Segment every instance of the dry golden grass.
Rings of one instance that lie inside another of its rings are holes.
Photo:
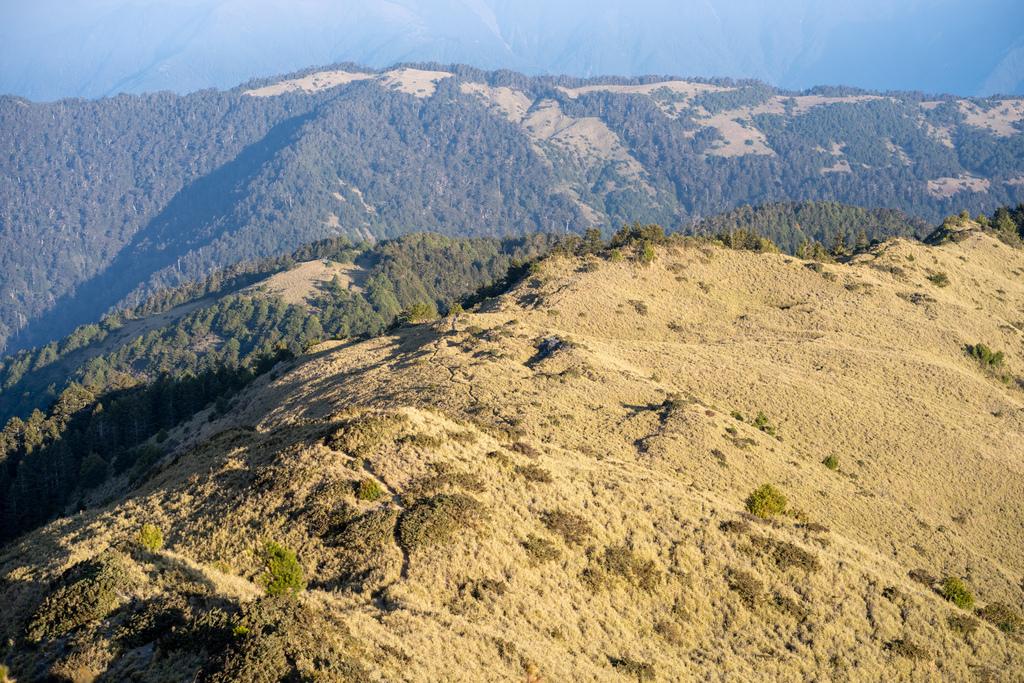
[[[377,680],[569,680],[796,681],[808,680],[1013,681],[1024,677],[1024,644],[985,621],[963,628],[962,612],[908,574],[914,569],[961,578],[979,601],[1024,613],[1024,452],[1024,392],[985,373],[964,349],[978,341],[1005,352],[1010,373],[1024,375],[1024,254],[979,233],[935,248],[898,239],[820,272],[797,259],[679,243],[657,247],[654,264],[596,259],[596,270],[575,259],[547,259],[539,272],[472,313],[399,329],[394,335],[359,343],[326,342],[246,391],[235,410],[211,424],[203,414],[171,435],[181,446],[148,481],[114,505],[55,521],[0,556],[0,592],[10,614],[3,636],[12,637],[63,569],[134,536],[143,522],[162,528],[165,549],[135,561],[147,579],[134,589],[141,598],[169,592],[171,571],[233,605],[248,604],[259,592],[254,546],[267,537],[296,550],[310,587],[300,598],[309,609],[341,619],[352,637],[348,649]],[[744,517],[744,499],[765,482],[784,492],[792,513],[764,523]],[[121,667],[102,634],[116,613],[87,631],[103,651],[60,666]],[[17,674],[35,655],[14,649],[4,656]],[[383,496],[360,501],[356,486],[371,478]],[[168,665],[180,678],[196,665],[173,657]],[[778,439],[751,424],[763,410]],[[941,289],[926,278],[939,271],[950,279]],[[156,662],[136,654],[138,670],[151,671]],[[836,472],[821,463],[830,454],[839,460]]]
[[[337,277],[342,288],[361,293],[366,276],[365,269],[352,264],[342,264],[321,260],[298,263],[294,268],[273,275],[243,290],[244,294],[253,295],[259,292],[271,297],[280,296],[285,303],[307,306],[312,300],[325,294],[323,287]]]

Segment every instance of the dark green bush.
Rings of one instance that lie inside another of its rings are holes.
[[[944,273],[939,272],[933,274],[927,278],[931,282],[936,286],[941,288],[945,287],[949,285],[949,281],[948,276]]]
[[[1004,351],[994,352],[983,343],[979,343],[969,348],[971,355],[981,363],[984,367],[993,368],[1002,368],[1005,358]]]
[[[372,502],[384,495],[384,490],[376,480],[367,478],[360,481],[357,487],[356,496],[361,500]]]
[[[972,609],[974,604],[974,597],[960,579],[954,576],[948,576],[942,580],[941,589],[941,595],[946,599],[961,608],[967,610]]]
[[[452,542],[458,532],[464,529],[479,527],[486,518],[486,513],[483,505],[469,495],[458,494],[440,494],[418,502],[410,507],[399,523],[399,536],[402,546],[408,551],[430,546],[442,545]]]
[[[108,550],[95,558],[79,563],[67,570],[58,582],[59,588],[50,594],[30,619],[25,632],[30,642],[37,642],[44,638],[64,635],[95,619],[102,619],[119,607],[122,601],[121,596],[135,585],[132,569],[132,561],[122,554]]]
[[[260,578],[260,582],[265,588],[267,595],[294,595],[304,590],[307,586],[303,581],[303,570],[297,559],[295,552],[271,540],[263,540],[262,549],[256,552],[263,562],[266,573]]]
[[[229,635],[234,631],[238,635],[228,639],[220,650],[220,655],[203,672],[204,678],[212,683],[225,683],[239,681],[270,682],[275,681],[345,681],[351,683],[368,683],[374,679],[355,655],[362,649],[341,620],[333,615],[284,596],[267,596],[246,604],[232,623],[233,629],[226,630]]]
[[[88,489],[94,488],[103,482],[107,475],[108,463],[97,454],[92,453],[83,460],[79,471],[79,480],[83,488]]]
[[[760,410],[754,422],[754,426],[771,436],[776,436],[776,429],[769,424],[768,418],[763,411]]]
[[[750,494],[746,500],[746,507],[748,511],[762,518],[767,518],[785,511],[787,502],[786,497],[769,484],[765,484]]]
[[[374,552],[383,547],[394,542],[396,525],[398,520],[399,510],[393,507],[373,510],[347,523],[336,537],[335,544],[350,552],[358,554],[366,554]]]
[[[833,454],[831,454],[822,461],[825,466],[832,471],[836,471],[839,467],[839,463],[838,458]]]

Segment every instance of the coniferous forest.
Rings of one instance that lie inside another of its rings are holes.
[[[657,222],[670,231],[690,229],[704,218],[748,204],[824,201],[901,211],[912,221],[936,222],[967,207],[972,215],[1024,201],[1024,143],[1014,101],[824,87],[792,93],[751,81],[692,79],[527,77],[511,72],[417,64],[419,70],[437,70],[431,90],[394,87],[372,70],[336,64],[365,78],[327,89],[293,90],[258,98],[247,93],[286,78],[255,81],[231,90],[34,103],[10,96],[0,98],[0,337],[6,351],[43,346],[112,311],[139,306],[155,292],[200,279],[232,264],[282,256],[315,239],[344,236],[355,244],[426,230],[453,237],[521,235],[538,231],[581,234],[590,226],[608,236],[625,221]]]

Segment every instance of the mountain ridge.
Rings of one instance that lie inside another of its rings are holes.
[[[84,512],[60,519],[0,552],[0,589],[12,610],[0,656],[16,676],[89,674],[108,678],[165,670],[217,680],[245,678],[258,670],[367,680],[394,677],[522,680],[528,676],[622,680],[828,677],[1011,681],[1024,669],[1024,648],[1012,618],[1024,609],[1020,436],[1024,429],[1021,370],[1022,254],[966,221],[926,244],[900,239],[879,243],[837,265],[722,247],[691,237],[627,241],[589,256],[549,255],[507,291],[465,312],[412,324],[363,342],[325,342],[250,384],[231,408],[168,430],[164,454],[133,488],[115,479],[88,494]],[[269,540],[297,553],[305,589],[292,599],[260,595]],[[61,604],[102,589],[95,572],[115,581],[87,624],[61,621]],[[747,512],[751,495],[767,482],[786,496],[788,513],[765,521]],[[976,614],[941,598],[939,579],[957,576],[977,600]],[[1005,352],[1003,368],[988,369],[965,348],[982,344]],[[144,522],[160,529],[165,547],[134,540]]]

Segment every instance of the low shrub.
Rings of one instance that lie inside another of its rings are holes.
[[[135,539],[137,544],[145,548],[151,552],[155,552],[161,549],[163,545],[163,535],[161,530],[157,526],[147,523],[142,526]]]
[[[980,622],[972,616],[957,613],[949,616],[947,619],[947,624],[950,630],[960,634],[966,637],[974,633],[980,625]]]
[[[949,285],[949,279],[946,273],[938,272],[931,275],[927,278],[931,283],[938,287],[943,288]]]
[[[421,501],[411,506],[399,522],[399,536],[402,545],[408,552],[423,547],[447,544],[453,541],[457,532],[464,529],[477,527],[487,518],[484,506],[472,497],[464,494],[440,494]]]
[[[839,463],[838,458],[833,454],[829,454],[822,462],[829,470],[836,471],[839,467]]]
[[[763,518],[767,518],[785,511],[787,503],[787,499],[784,495],[769,484],[765,484],[750,494],[746,500],[746,507],[749,512]]]
[[[983,343],[979,343],[969,348],[970,353],[982,366],[990,368],[1000,368],[1004,365],[1005,356],[1003,351],[994,352]]]
[[[530,534],[525,542],[521,543],[534,562],[538,563],[558,560],[561,556],[561,552],[553,541]]]
[[[136,584],[132,561],[122,554],[108,550],[95,558],[77,564],[67,570],[58,581],[58,589],[50,594],[29,620],[25,633],[30,642],[39,642],[42,638],[62,636],[96,619],[102,619],[119,607],[124,594]]]
[[[961,608],[967,610],[972,609],[974,604],[974,597],[960,579],[954,576],[948,576],[942,580],[941,589],[940,593],[946,599]]]
[[[886,648],[894,654],[914,660],[931,660],[932,654],[927,650],[906,639],[897,639],[886,644]]]
[[[929,587],[933,585],[938,581],[937,577],[926,570],[918,568],[910,571],[908,574],[911,579],[925,586]]]
[[[384,491],[378,482],[373,479],[366,478],[360,481],[357,486],[356,495],[358,499],[370,502],[375,501],[384,495]]]
[[[544,514],[542,518],[543,522],[548,529],[560,535],[567,544],[581,544],[593,535],[592,527],[585,518],[577,514],[558,509]]]
[[[976,615],[991,623],[1004,633],[1013,634],[1024,633],[1024,618],[1002,602],[993,602],[978,610],[977,609]]]
[[[527,481],[541,483],[551,483],[553,480],[549,471],[533,463],[523,466],[517,466],[515,469],[516,473],[521,476]]]
[[[776,436],[776,429],[769,424],[769,420],[763,411],[760,411],[754,421],[754,426],[771,436]]]
[[[729,588],[737,593],[741,601],[749,608],[754,608],[761,597],[763,592],[763,584],[755,575],[748,571],[741,569],[730,570],[727,580]]]
[[[622,674],[630,678],[634,678],[640,683],[645,683],[656,680],[656,672],[655,668],[652,664],[633,659],[629,657],[623,657],[621,658],[611,658],[610,660],[614,668]]]
[[[261,549],[256,553],[263,562],[266,573],[259,580],[264,587],[267,595],[294,595],[306,589],[306,585],[303,581],[303,570],[297,559],[295,552],[271,540],[263,540]]]

